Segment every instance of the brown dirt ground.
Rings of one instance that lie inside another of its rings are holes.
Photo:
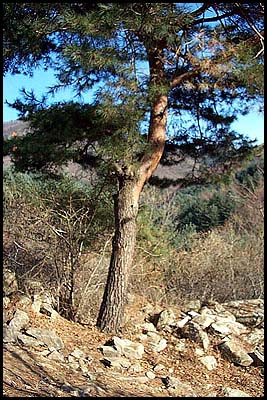
[[[92,360],[88,368],[93,377],[84,376],[81,371],[74,371],[65,363],[60,363],[50,360],[40,355],[40,349],[32,350],[28,348],[16,345],[8,345],[4,347],[3,362],[3,397],[130,397],[177,397],[167,390],[160,377],[172,376],[191,386],[197,396],[202,397],[212,396],[223,397],[223,388],[227,386],[244,391],[253,397],[263,397],[263,373],[262,368],[250,367],[240,367],[232,364],[222,358],[214,342],[207,353],[216,357],[218,364],[216,369],[209,371],[198,361],[194,353],[197,346],[194,342],[187,341],[187,351],[183,353],[178,353],[175,346],[179,339],[169,333],[160,333],[167,339],[168,345],[165,350],[158,354],[145,353],[140,363],[144,370],[139,373],[131,373],[127,371],[117,371],[104,366],[100,361],[103,357],[98,348],[113,336],[99,332],[93,325],[83,326],[60,317],[53,322],[46,315],[29,312],[31,327],[50,328],[63,339],[65,346],[63,350],[65,357],[76,348],[83,350]],[[145,305],[144,300],[139,300],[128,306],[126,311],[128,321],[123,330],[117,335],[132,340],[137,340],[137,336],[141,334],[133,328],[138,323],[144,322],[145,313],[141,311]],[[154,379],[142,382],[142,377],[158,363],[165,364],[165,370]],[[180,309],[174,310],[178,314]],[[169,372],[170,367],[173,371]]]

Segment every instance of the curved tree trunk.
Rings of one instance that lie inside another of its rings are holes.
[[[142,158],[138,173],[133,177],[130,172],[130,168],[121,169],[119,176],[119,187],[118,192],[114,199],[115,227],[110,265],[108,273],[107,281],[97,321],[97,326],[103,331],[111,333],[118,331],[122,324],[128,286],[128,282],[134,254],[136,238],[136,221],[138,210],[139,197],[145,183],[150,177],[156,168],[160,160],[164,150],[167,119],[167,94],[163,94],[159,93],[154,99],[151,110],[149,131],[148,136],[148,141],[151,145],[151,149]],[[161,85],[165,83],[165,78],[162,60],[163,51],[154,51],[148,52],[152,85],[157,84]]]
[[[119,186],[118,193],[114,198],[115,232],[113,240],[111,260],[105,289],[97,321],[97,326],[103,331],[110,332],[116,332],[121,326],[123,322],[123,314],[125,306],[128,286],[128,282],[135,250],[136,234],[136,221],[138,210],[139,197],[144,185],[158,165],[164,149],[166,125],[167,119],[167,96],[159,96],[153,107],[154,111],[151,115],[149,139],[152,146],[152,152],[144,155],[139,171],[139,176],[134,178],[125,173],[119,177]]]

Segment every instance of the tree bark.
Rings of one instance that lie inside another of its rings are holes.
[[[137,176],[133,177],[127,173],[119,177],[119,187],[118,192],[114,199],[115,231],[112,247],[112,252],[105,290],[97,320],[97,326],[102,331],[110,333],[116,333],[122,324],[128,286],[128,282],[134,255],[136,236],[136,221],[138,210],[139,197],[144,185],[158,165],[164,149],[167,118],[167,96],[161,95],[154,102],[150,120],[150,129],[148,139],[152,147],[152,151],[144,155]]]
[[[128,280],[133,259],[136,239],[136,220],[138,209],[138,201],[139,195],[136,191],[136,187],[135,182],[132,177],[126,175],[119,177],[119,187],[118,192],[114,197],[115,234],[113,238],[111,259],[108,274],[107,281],[97,321],[97,325],[102,331],[111,332],[117,332],[123,321],[123,313],[126,301],[126,297],[128,284]]]
[[[134,254],[136,238],[136,221],[138,210],[138,205],[140,194],[146,182],[150,177],[158,165],[164,150],[167,120],[167,111],[168,99],[167,94],[161,93],[162,88],[161,86],[159,94],[155,96],[151,107],[150,122],[148,138],[151,148],[143,157],[138,171],[133,177],[128,167],[119,174],[119,187],[118,192],[114,199],[115,231],[113,240],[111,260],[104,294],[97,320],[97,326],[103,331],[110,333],[117,332],[123,322],[123,315],[125,306],[128,287],[128,282]],[[150,68],[150,79],[151,85],[163,85],[166,83],[163,65],[163,50],[154,50],[148,51],[148,55]]]

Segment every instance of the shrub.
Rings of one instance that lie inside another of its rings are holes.
[[[236,203],[234,198],[231,193],[223,194],[215,193],[211,198],[207,200],[203,199],[198,199],[192,204],[184,208],[178,217],[179,221],[177,229],[180,232],[190,225],[194,226],[197,232],[206,232],[217,226],[223,225],[227,221],[234,211],[236,207]]]

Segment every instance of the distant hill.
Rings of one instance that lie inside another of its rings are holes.
[[[20,136],[26,133],[28,127],[28,123],[20,120],[11,120],[13,121],[3,122],[3,137],[6,138],[10,136],[13,132],[16,132],[18,136]]]
[[[195,166],[194,160],[190,157],[186,157],[180,161],[179,164],[169,165],[165,165],[161,162],[158,166],[151,179],[150,178],[150,183],[154,183],[158,185],[162,185],[162,187],[171,185],[174,188],[178,186],[177,179],[181,179],[188,175],[192,174],[192,168],[194,167],[196,173],[200,165],[199,161]],[[20,120],[13,120],[15,121],[3,122],[3,137],[6,138],[10,136],[14,131],[19,136],[27,133],[28,123]],[[71,162],[69,162],[67,167],[62,168],[75,177],[86,178],[88,174],[91,175],[91,169],[86,171],[78,164]],[[264,144],[255,147],[255,157],[264,157]],[[9,156],[5,156],[3,160],[5,166],[9,166],[11,162]],[[175,157],[178,161],[181,157],[177,154]]]

